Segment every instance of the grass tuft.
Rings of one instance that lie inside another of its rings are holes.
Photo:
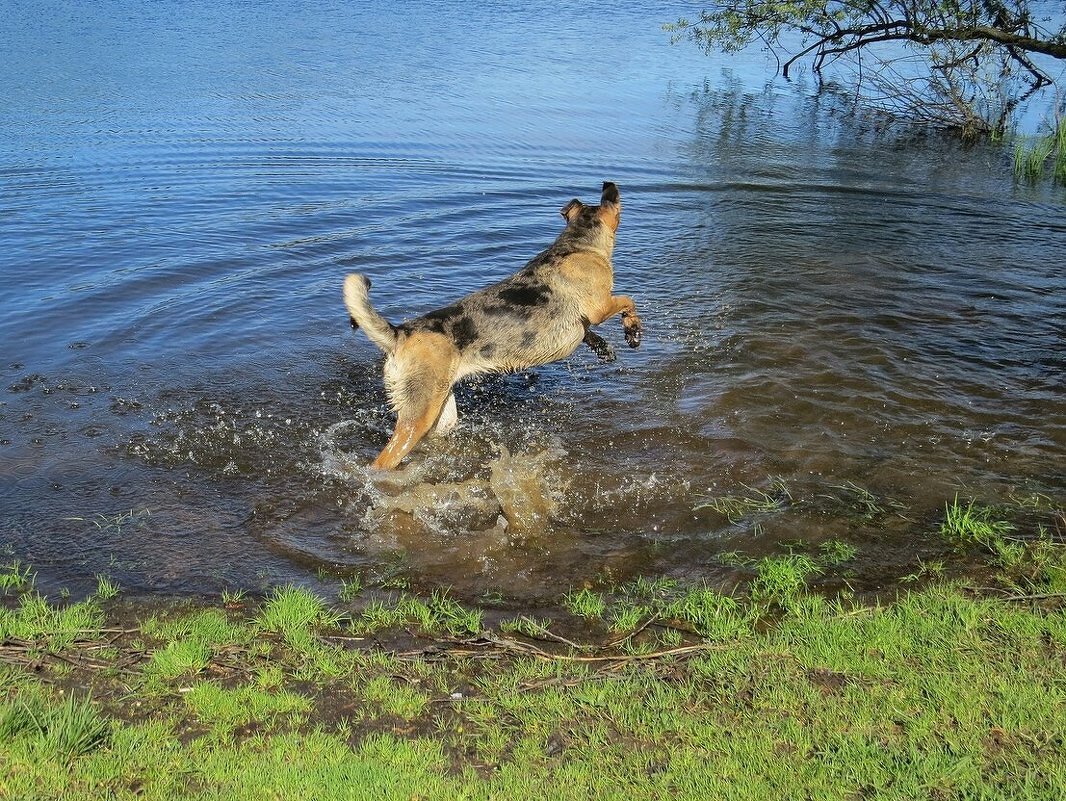
[[[358,574],[348,579],[342,579],[341,588],[338,594],[339,599],[344,602],[350,602],[356,599],[361,593],[364,587],[362,577]]]
[[[588,620],[602,620],[607,610],[607,601],[602,595],[587,588],[583,588],[579,590],[567,593],[563,600],[564,607],[573,614]]]
[[[61,703],[54,703],[39,693],[26,693],[20,697],[4,702],[0,708],[0,742],[21,741],[37,758],[66,760],[89,753],[108,741],[112,723],[101,715],[90,699],[69,695]]]
[[[1053,124],[1049,133],[1041,136],[1029,137],[1018,137],[1015,143],[1013,158],[1014,172],[1017,179],[1034,182],[1049,174],[1052,180],[1058,183],[1066,183],[1066,118],[1058,117]]]
[[[941,535],[957,546],[980,546],[995,553],[1005,545],[1004,537],[1015,529],[1009,521],[995,519],[994,510],[990,507],[978,506],[974,500],[970,500],[964,507],[956,496],[952,502],[945,505],[945,518],[940,528]]]
[[[263,629],[280,634],[289,645],[299,648],[306,648],[312,644],[314,629],[335,626],[342,616],[328,609],[324,600],[308,590],[290,585],[275,588],[263,606],[257,619]]]
[[[368,634],[395,627],[414,627],[425,633],[446,633],[457,637],[479,634],[483,627],[483,613],[479,610],[467,609],[449,597],[446,591],[434,591],[428,602],[407,594],[401,595],[392,605],[376,600],[366,605],[352,624],[352,631],[361,634]]]
[[[807,578],[823,571],[823,567],[811,557],[798,554],[790,554],[785,556],[764,558],[758,565],[757,574],[750,587],[751,598],[758,603],[771,603],[788,609],[807,588]]]
[[[986,545],[990,539],[1006,534],[1013,529],[1013,525],[1007,521],[993,520],[993,510],[989,507],[979,507],[973,499],[964,507],[957,496],[952,502],[945,505],[945,519],[941,527],[941,533],[954,542],[967,545],[974,544]]]
[[[22,591],[32,587],[34,580],[34,575],[28,566],[21,564],[19,560],[15,560],[0,569],[0,589],[5,594],[12,590]]]
[[[104,613],[93,598],[69,605],[53,605],[37,592],[21,595],[16,609],[0,608],[0,640],[11,638],[29,642],[42,642],[42,647],[53,653],[68,648],[77,638],[90,638],[97,635],[104,619]]]
[[[115,598],[120,593],[120,586],[109,577],[98,573],[97,577],[97,588],[95,594],[98,599],[103,600],[107,600]]]

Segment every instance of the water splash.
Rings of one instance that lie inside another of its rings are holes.
[[[503,443],[493,443],[496,455],[485,463],[476,462],[480,447],[467,454],[449,452],[464,444],[454,440],[438,450],[420,454],[399,469],[385,474],[367,469],[368,456],[357,447],[350,451],[348,441],[364,431],[364,420],[346,420],[331,426],[319,436],[323,473],[352,487],[359,499],[348,510],[358,515],[361,504],[370,499],[361,515],[361,529],[380,546],[394,545],[407,534],[418,532],[446,539],[475,532],[491,532],[509,542],[520,542],[550,533],[553,524],[562,518],[569,481],[565,478],[562,460],[567,452],[557,443],[523,445],[515,453]]]

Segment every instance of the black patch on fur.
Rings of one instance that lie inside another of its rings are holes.
[[[428,319],[441,319],[443,320],[462,315],[462,309],[458,304],[453,304],[427,313],[423,316]]]
[[[518,306],[502,303],[497,304],[489,304],[484,306],[482,310],[486,316],[493,317],[499,317],[518,318],[523,320],[527,320],[533,315],[533,311],[532,307],[524,306]]]
[[[520,306],[538,306],[547,304],[552,290],[544,284],[516,284],[500,291],[499,296],[504,301]]]
[[[445,334],[450,323],[457,318],[461,318],[464,314],[463,310],[458,304],[454,304],[427,313],[420,318],[418,327],[431,332],[441,334]]]
[[[463,316],[453,324],[451,333],[455,346],[461,350],[465,349],[479,338],[479,335],[474,321],[469,317]]]
[[[533,345],[537,338],[537,332],[532,330],[523,331],[520,347],[527,348]]]
[[[494,355],[496,348],[496,344],[490,343],[485,345],[480,349],[479,354],[483,358],[489,359]]]

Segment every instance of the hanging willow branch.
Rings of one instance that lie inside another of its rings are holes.
[[[701,13],[698,22],[683,20],[667,27],[677,39],[691,39],[706,50],[734,52],[759,41],[777,56],[781,72],[786,79],[797,62],[809,59],[815,74],[820,76],[823,67],[841,56],[886,43],[912,44],[929,50],[932,63],[934,48],[948,48],[954,57],[929,66],[943,74],[960,69],[976,74],[983,60],[993,55],[1002,60],[1005,68],[1016,66],[1025,84],[1009,105],[1012,109],[1036,91],[1052,83],[1052,79],[1033,57],[1066,60],[1066,25],[1054,31],[1035,20],[1029,0],[726,0]]]

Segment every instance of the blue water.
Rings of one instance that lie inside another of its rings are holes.
[[[81,587],[106,572],[130,591],[189,593],[400,574],[414,586],[447,585],[462,593],[544,598],[578,582],[654,574],[736,582],[721,552],[775,553],[790,542],[846,539],[858,548],[854,581],[877,585],[947,551],[934,533],[942,505],[958,492],[992,504],[1028,497],[1049,508],[1066,506],[1064,367],[1066,196],[1060,187],[1015,185],[1006,151],[884,133],[799,83],[773,81],[773,61],[760,52],[710,58],[659,29],[676,15],[657,4],[481,7],[439,3],[7,3],[0,33],[0,371],[0,549],[35,566],[47,586]],[[430,310],[512,272],[549,243],[561,226],[558,209],[574,196],[593,201],[604,179],[620,184],[624,209],[615,257],[616,289],[635,296],[648,332],[640,351],[625,349],[616,320],[600,331],[619,349],[619,362],[603,366],[587,351],[527,374],[482,380],[460,392],[460,431],[417,452],[396,485],[381,486],[363,469],[391,430],[376,349],[348,328],[339,289],[347,271],[371,275],[377,307],[394,322]],[[705,507],[707,499],[784,486],[793,497],[773,512],[732,521]],[[523,498],[543,522],[518,533],[513,498]],[[884,514],[862,517],[857,487],[880,500]]]

